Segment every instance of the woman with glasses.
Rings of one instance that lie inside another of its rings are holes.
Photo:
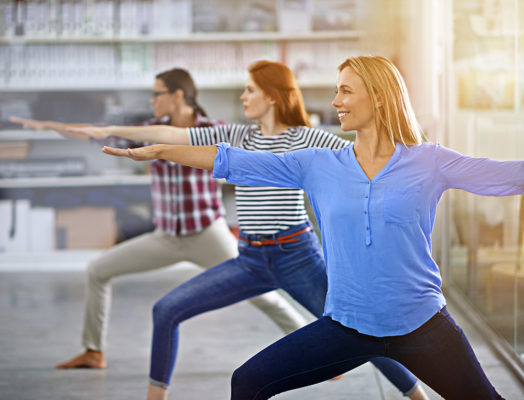
[[[230,231],[225,219],[220,184],[211,177],[209,172],[161,160],[155,160],[150,163],[152,182],[151,191],[153,207],[153,221],[156,228],[153,232],[141,235],[114,246],[88,265],[87,272],[87,292],[82,340],[85,351],[72,359],[55,367],[60,369],[79,368],[106,368],[105,351],[111,301],[111,280],[118,276],[164,268],[182,261],[189,261],[206,269],[238,255],[236,239]],[[154,112],[154,118],[140,125],[168,124],[184,127],[206,127],[216,125],[197,102],[197,91],[192,78],[186,70],[177,68],[156,75],[151,102]],[[251,299],[252,304],[268,315],[284,333],[289,333],[304,325],[306,321],[296,309],[276,291]],[[62,123],[54,121],[40,121],[11,117],[11,122],[22,124],[24,128],[38,130],[54,130],[67,137],[88,140],[89,136],[73,132],[70,128],[91,125]],[[145,142],[125,140],[115,135],[96,142],[125,148],[142,146]]]

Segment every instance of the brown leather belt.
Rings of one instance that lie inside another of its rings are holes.
[[[311,230],[312,226],[311,225],[299,231],[286,235],[275,238],[268,239],[254,240],[249,240],[241,236],[240,235],[239,239],[248,243],[254,246],[272,245],[288,243],[292,243],[300,241],[300,239],[295,237]]]

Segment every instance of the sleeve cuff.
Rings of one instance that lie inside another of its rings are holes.
[[[217,143],[217,154],[215,158],[213,168],[213,172],[212,177],[218,179],[222,178],[226,178],[229,174],[229,162],[228,158],[227,149],[231,146],[227,143]]]

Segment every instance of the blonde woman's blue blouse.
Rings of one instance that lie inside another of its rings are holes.
[[[431,236],[437,204],[445,190],[455,188],[482,195],[495,196],[524,195],[524,161],[500,161],[465,156],[440,145],[429,143],[407,147],[397,143],[395,152],[381,171],[372,180],[366,176],[356,159],[352,145],[339,150],[313,148],[278,154],[260,151],[248,152],[220,142],[214,164],[213,176],[237,185],[290,187],[304,189],[314,209],[321,231],[329,282],[324,314],[346,326],[365,334],[382,337],[407,334],[426,322],[446,304],[441,289],[441,277],[439,269],[431,255]]]

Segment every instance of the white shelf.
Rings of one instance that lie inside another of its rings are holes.
[[[181,43],[204,42],[242,42],[265,41],[309,41],[332,40],[356,40],[362,38],[362,32],[354,30],[342,30],[338,31],[289,32],[225,32],[203,33],[193,33],[181,36],[157,37],[147,37],[143,36],[131,37],[69,37],[65,38],[59,37],[6,37],[0,38],[0,44],[31,44],[62,43],[66,44],[83,43],[117,44],[140,43]]]
[[[103,250],[94,249],[92,250],[58,250],[46,252],[14,252],[0,253],[0,272],[15,271],[51,271],[62,270],[67,271],[84,270],[89,262],[100,254]]]
[[[77,85],[64,85],[62,86],[57,82],[51,85],[47,84],[43,85],[38,84],[30,84],[27,86],[5,86],[0,89],[0,92],[8,93],[13,92],[42,92],[51,91],[55,92],[60,91],[131,91],[136,90],[140,91],[145,90],[151,90],[152,85],[150,77],[155,75],[151,71],[149,78],[144,83],[114,83],[116,82],[108,83],[94,82],[93,84]],[[206,90],[217,90],[240,89],[244,88],[244,81],[213,82],[198,84],[199,91]]]
[[[101,186],[130,185],[142,186],[151,184],[151,175],[117,175],[113,176],[109,175],[107,176],[89,176],[67,177],[50,177],[26,178],[0,179],[0,188],[4,189],[27,188],[67,187]]]
[[[98,257],[106,249],[88,249],[84,250],[55,250],[43,252],[0,252],[0,272],[37,272],[60,271],[81,271],[85,270],[89,262]],[[183,261],[167,268],[174,268],[178,271],[182,270],[193,271],[198,267],[191,262]]]
[[[54,131],[43,130],[41,131],[25,130],[21,129],[17,130],[13,129],[14,130],[0,130],[0,141],[13,141],[36,140],[64,140],[65,138],[56,132]]]
[[[98,83],[82,85],[58,86],[55,84],[50,86],[46,85],[36,85],[32,84],[28,86],[12,86],[14,87],[5,86],[0,89],[0,93],[19,92],[74,91],[114,91],[151,90],[151,79],[149,79],[145,83],[112,83],[108,84]],[[214,82],[200,82],[196,79],[199,91],[210,90],[242,90],[245,84],[245,80],[231,81],[220,81],[219,78]],[[334,73],[324,79],[316,79],[314,80],[306,79],[302,81],[298,79],[298,84],[301,89],[327,88],[336,86],[336,78]]]

